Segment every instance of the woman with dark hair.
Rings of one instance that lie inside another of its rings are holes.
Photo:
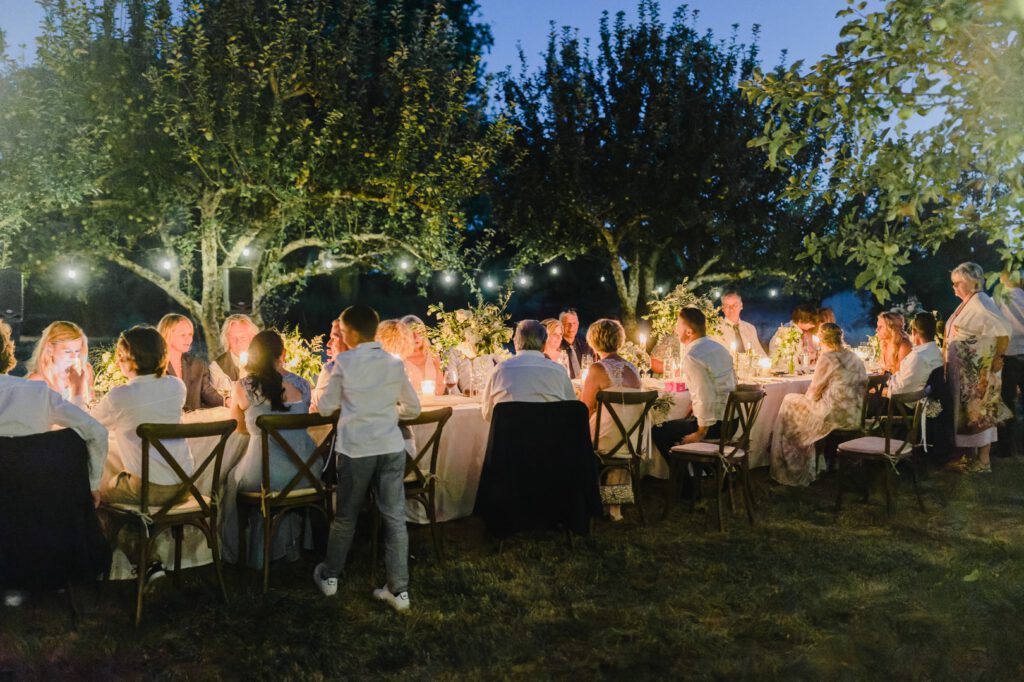
[[[226,494],[223,539],[225,558],[230,561],[238,560],[238,517],[234,499],[237,491],[257,491],[262,487],[262,446],[256,421],[259,416],[270,414],[305,414],[309,412],[312,388],[307,381],[285,369],[286,354],[283,340],[276,331],[268,330],[255,334],[248,349],[247,376],[234,383],[231,404],[232,417],[238,421],[238,432],[250,434],[248,448],[238,465],[233,469]],[[269,439],[269,482],[271,490],[283,488],[298,471],[279,444]],[[278,558],[287,551],[291,556],[293,547],[300,541],[297,519],[288,517],[280,525],[272,558]],[[306,461],[316,447],[306,430],[291,430],[280,433],[295,452]],[[260,566],[262,551],[261,532],[250,532],[249,565]]]
[[[819,307],[806,303],[801,303],[794,308],[791,315],[791,326],[800,330],[801,336],[799,351],[806,353],[811,365],[816,362],[819,350],[819,343],[814,340],[819,330]],[[786,328],[783,324],[769,342],[769,354],[775,356],[777,347],[785,334]]]

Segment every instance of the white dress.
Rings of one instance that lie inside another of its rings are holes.
[[[607,452],[616,446],[621,440],[620,430],[606,408],[603,408],[601,418],[600,433],[595,433],[597,411],[590,418],[590,428],[595,447],[599,452]],[[634,392],[644,390],[641,388],[630,388],[625,386],[624,375],[627,368],[639,379],[639,374],[632,364],[622,359],[606,358],[593,364],[603,368],[609,377],[611,385],[602,390],[620,390],[624,392]],[[643,410],[643,405],[615,405],[613,409],[627,430],[636,422]],[[642,434],[637,430],[630,439],[635,448]],[[629,449],[624,445],[615,454],[628,455]]]
[[[817,363],[810,386],[805,394],[791,394],[785,396],[779,410],[773,433],[771,453],[771,477],[784,485],[806,486],[816,478],[815,442],[837,429],[854,429],[859,427],[867,381],[867,374],[863,361],[848,348],[834,351],[824,350]]]

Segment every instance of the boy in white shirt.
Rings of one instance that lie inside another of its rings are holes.
[[[385,561],[388,584],[374,591],[374,597],[386,602],[398,612],[410,609],[408,589],[408,541],[404,482],[406,459],[405,443],[397,422],[419,416],[421,408],[417,395],[405,373],[404,363],[383,350],[375,338],[379,321],[377,312],[365,305],[354,305],[344,310],[339,318],[343,341],[351,350],[338,354],[327,387],[318,403],[319,414],[330,415],[340,408],[336,442],[338,483],[336,494],[336,516],[331,526],[325,560],[315,568],[314,581],[324,595],[331,596],[337,592],[337,576],[342,573],[354,535],[357,517],[370,486],[375,485],[377,502],[385,528]]]

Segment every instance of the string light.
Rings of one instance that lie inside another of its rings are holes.
[[[659,286],[656,287],[655,292],[660,295],[661,294],[664,292],[664,287],[659,285]]]
[[[769,296],[773,298],[777,296],[778,292],[777,293],[777,289],[772,288],[769,292]]]
[[[601,276],[600,278],[600,282],[604,283],[606,280],[605,276]]]
[[[556,276],[559,274],[559,270],[558,266],[552,266],[550,270],[550,272],[552,276]]]
[[[487,278],[489,279],[484,280],[484,288],[489,290],[494,288],[495,284],[493,279]]]
[[[453,283],[454,279],[454,277],[449,273],[445,273],[442,275],[442,279],[445,284],[449,284]]]
[[[77,279],[79,273],[73,268],[68,268],[65,273],[67,278],[73,280]]]
[[[527,277],[523,276],[520,276],[517,281],[520,286],[524,286],[524,287],[528,285],[528,281]]]
[[[714,298],[718,299],[721,298],[721,290],[717,288],[713,290],[713,294]]]
[[[251,250],[249,247],[245,247],[242,251],[242,256],[248,258],[251,254]]]
[[[401,270],[405,271],[409,269],[409,263],[407,260],[404,260],[400,261],[399,266]]]
[[[164,259],[161,264],[162,269],[163,269],[168,272],[170,272],[172,268],[172,263],[169,259]]]
[[[330,269],[334,267],[333,261],[329,258],[325,259],[324,264],[326,268]]]

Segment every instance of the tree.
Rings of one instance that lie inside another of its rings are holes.
[[[159,286],[199,321],[210,350],[218,348],[217,327],[222,315],[222,273],[225,268],[248,265],[254,272],[254,306],[258,312],[270,296],[302,285],[309,277],[351,266],[374,268],[425,281],[435,268],[457,269],[464,200],[475,195],[505,132],[502,123],[487,125],[474,101],[477,65],[442,11],[404,13],[398,7],[384,18],[373,0],[298,2],[286,0],[212,0],[183,3],[174,13],[167,0],[83,0],[49,6],[36,66],[6,71],[1,87],[13,95],[0,104],[0,118],[20,123],[8,134],[0,133],[0,174],[22,172],[7,150],[31,150],[31,157],[52,175],[45,183],[0,188],[0,205],[32,206],[17,218],[35,237],[17,241],[41,266],[58,246],[112,262]]]
[[[503,79],[503,113],[515,125],[514,144],[505,156],[494,186],[496,221],[512,232],[520,264],[599,252],[614,281],[624,322],[632,328],[647,299],[655,293],[659,277],[688,278],[695,284],[746,278],[754,272],[786,275],[789,254],[809,228],[805,202],[786,202],[780,196],[791,169],[765,169],[761,152],[750,152],[745,142],[762,130],[766,120],[763,109],[746,101],[737,82],[752,75],[757,64],[757,47],[717,40],[710,32],[698,33],[693,24],[696,15],[683,7],[675,12],[670,24],[661,23],[656,2],[641,0],[636,25],[628,25],[621,12],[613,23],[603,14],[595,59],[570,28],[551,32],[544,66],[535,74],[507,75]],[[806,163],[810,149],[791,164]]]
[[[815,164],[790,179],[787,196],[797,197],[819,192],[831,202],[857,201],[861,210],[844,212],[828,232],[805,239],[806,255],[816,261],[843,259],[861,269],[855,286],[869,288],[882,303],[906,284],[899,271],[916,251],[933,252],[962,232],[986,236],[1007,266],[1019,266],[1024,183],[1022,179],[1024,102],[1024,4],[1015,0],[889,0],[882,11],[866,12],[867,3],[850,4],[838,14],[849,18],[834,51],[806,71],[798,61],[783,73],[757,74],[744,86],[751,101],[766,106],[772,114],[764,133],[751,143],[768,151],[769,166],[782,163],[803,149],[806,129],[815,130],[817,144],[825,144],[827,153]],[[786,125],[793,118],[803,122],[803,131]]]

